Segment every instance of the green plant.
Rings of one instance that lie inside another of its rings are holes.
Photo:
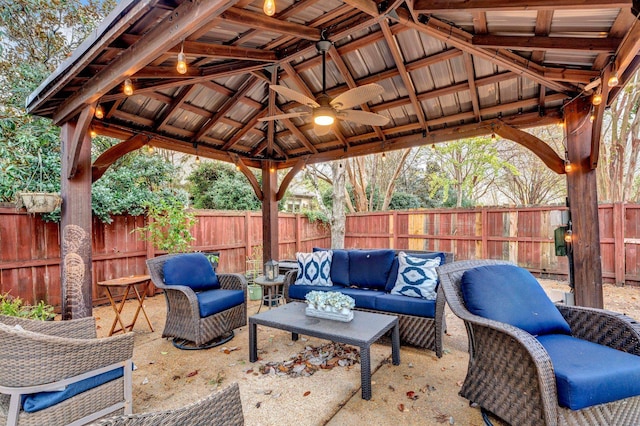
[[[37,320],[48,320],[53,319],[55,315],[53,306],[47,304],[43,301],[39,301],[36,305],[32,305],[24,304],[24,301],[18,297],[12,297],[7,293],[0,294],[0,314],[10,316],[26,318]]]
[[[191,250],[190,243],[195,239],[192,235],[190,229],[194,224],[196,220],[194,214],[188,211],[185,207],[183,203],[176,199],[160,199],[153,203],[146,203],[148,221],[146,226],[134,229],[141,239],[152,242],[157,249],[171,253],[185,252]]]

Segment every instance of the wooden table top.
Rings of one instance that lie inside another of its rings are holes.
[[[98,285],[105,286],[128,286],[134,284],[144,283],[150,279],[150,275],[132,275],[130,276],[117,278],[98,282]]]

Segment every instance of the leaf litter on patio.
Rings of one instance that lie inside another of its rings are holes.
[[[311,346],[307,346],[300,352],[292,357],[288,360],[280,362],[267,362],[260,366],[259,371],[263,374],[298,377],[307,377],[312,375],[319,370],[329,370],[339,366],[349,368],[356,364],[360,363],[360,354],[358,349],[341,343],[330,342],[317,347]]]

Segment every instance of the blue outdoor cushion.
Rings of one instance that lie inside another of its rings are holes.
[[[386,285],[395,254],[394,250],[383,249],[379,250],[349,250],[349,273],[350,285],[365,288],[384,290]]]
[[[329,286],[307,285],[292,285],[288,287],[288,296],[293,299],[300,300],[304,300],[307,293],[314,291],[340,291],[345,288],[341,286]]]
[[[181,285],[188,286],[196,292],[220,288],[219,282],[211,263],[203,253],[190,253],[173,256],[163,263],[164,280],[166,285]]]
[[[436,301],[418,298],[408,297],[400,295],[384,294],[376,297],[375,302],[375,309],[380,311],[430,318],[435,318],[435,311]]]
[[[36,412],[50,407],[75,396],[81,393],[99,386],[123,376],[124,368],[121,367],[68,385],[64,390],[47,392],[41,392],[32,394],[22,395],[21,400],[23,411],[31,413]]]
[[[349,286],[349,254],[348,250],[342,249],[335,249],[313,248],[313,252],[332,250],[333,252],[330,275],[332,283],[335,285]]]
[[[385,294],[383,291],[366,289],[354,288],[344,288],[340,289],[341,293],[351,297],[355,300],[355,308],[371,309],[375,309],[376,298]]]
[[[245,302],[245,298],[243,290],[214,289],[197,293],[196,296],[198,300],[200,315],[201,319],[231,308],[240,305]]]
[[[385,292],[391,292],[396,283],[399,265],[399,261],[396,255],[393,261],[387,281],[385,287]],[[441,252],[417,253],[409,251],[404,252],[410,256],[415,257],[423,259],[433,259],[439,256],[440,260],[440,265],[444,265],[446,261],[445,253]]]
[[[640,357],[570,336],[564,335],[545,335],[537,338],[550,356],[555,373],[559,405],[575,410],[595,405],[614,401],[629,397],[640,395]]]
[[[491,265],[474,268],[466,271],[463,275],[461,281],[461,291],[468,310],[474,314],[486,318],[510,324],[526,331],[535,336],[555,333],[564,334],[571,334],[570,327],[534,277],[525,269],[512,265]]]

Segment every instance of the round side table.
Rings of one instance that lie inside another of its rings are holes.
[[[254,281],[255,283],[260,285],[263,289],[263,300],[259,307],[258,312],[260,312],[261,307],[265,302],[269,307],[270,310],[273,305],[278,306],[284,299],[283,295],[278,291],[278,287],[284,283],[285,275],[280,275],[273,280],[269,280],[263,275],[259,275],[261,276],[256,277]]]

